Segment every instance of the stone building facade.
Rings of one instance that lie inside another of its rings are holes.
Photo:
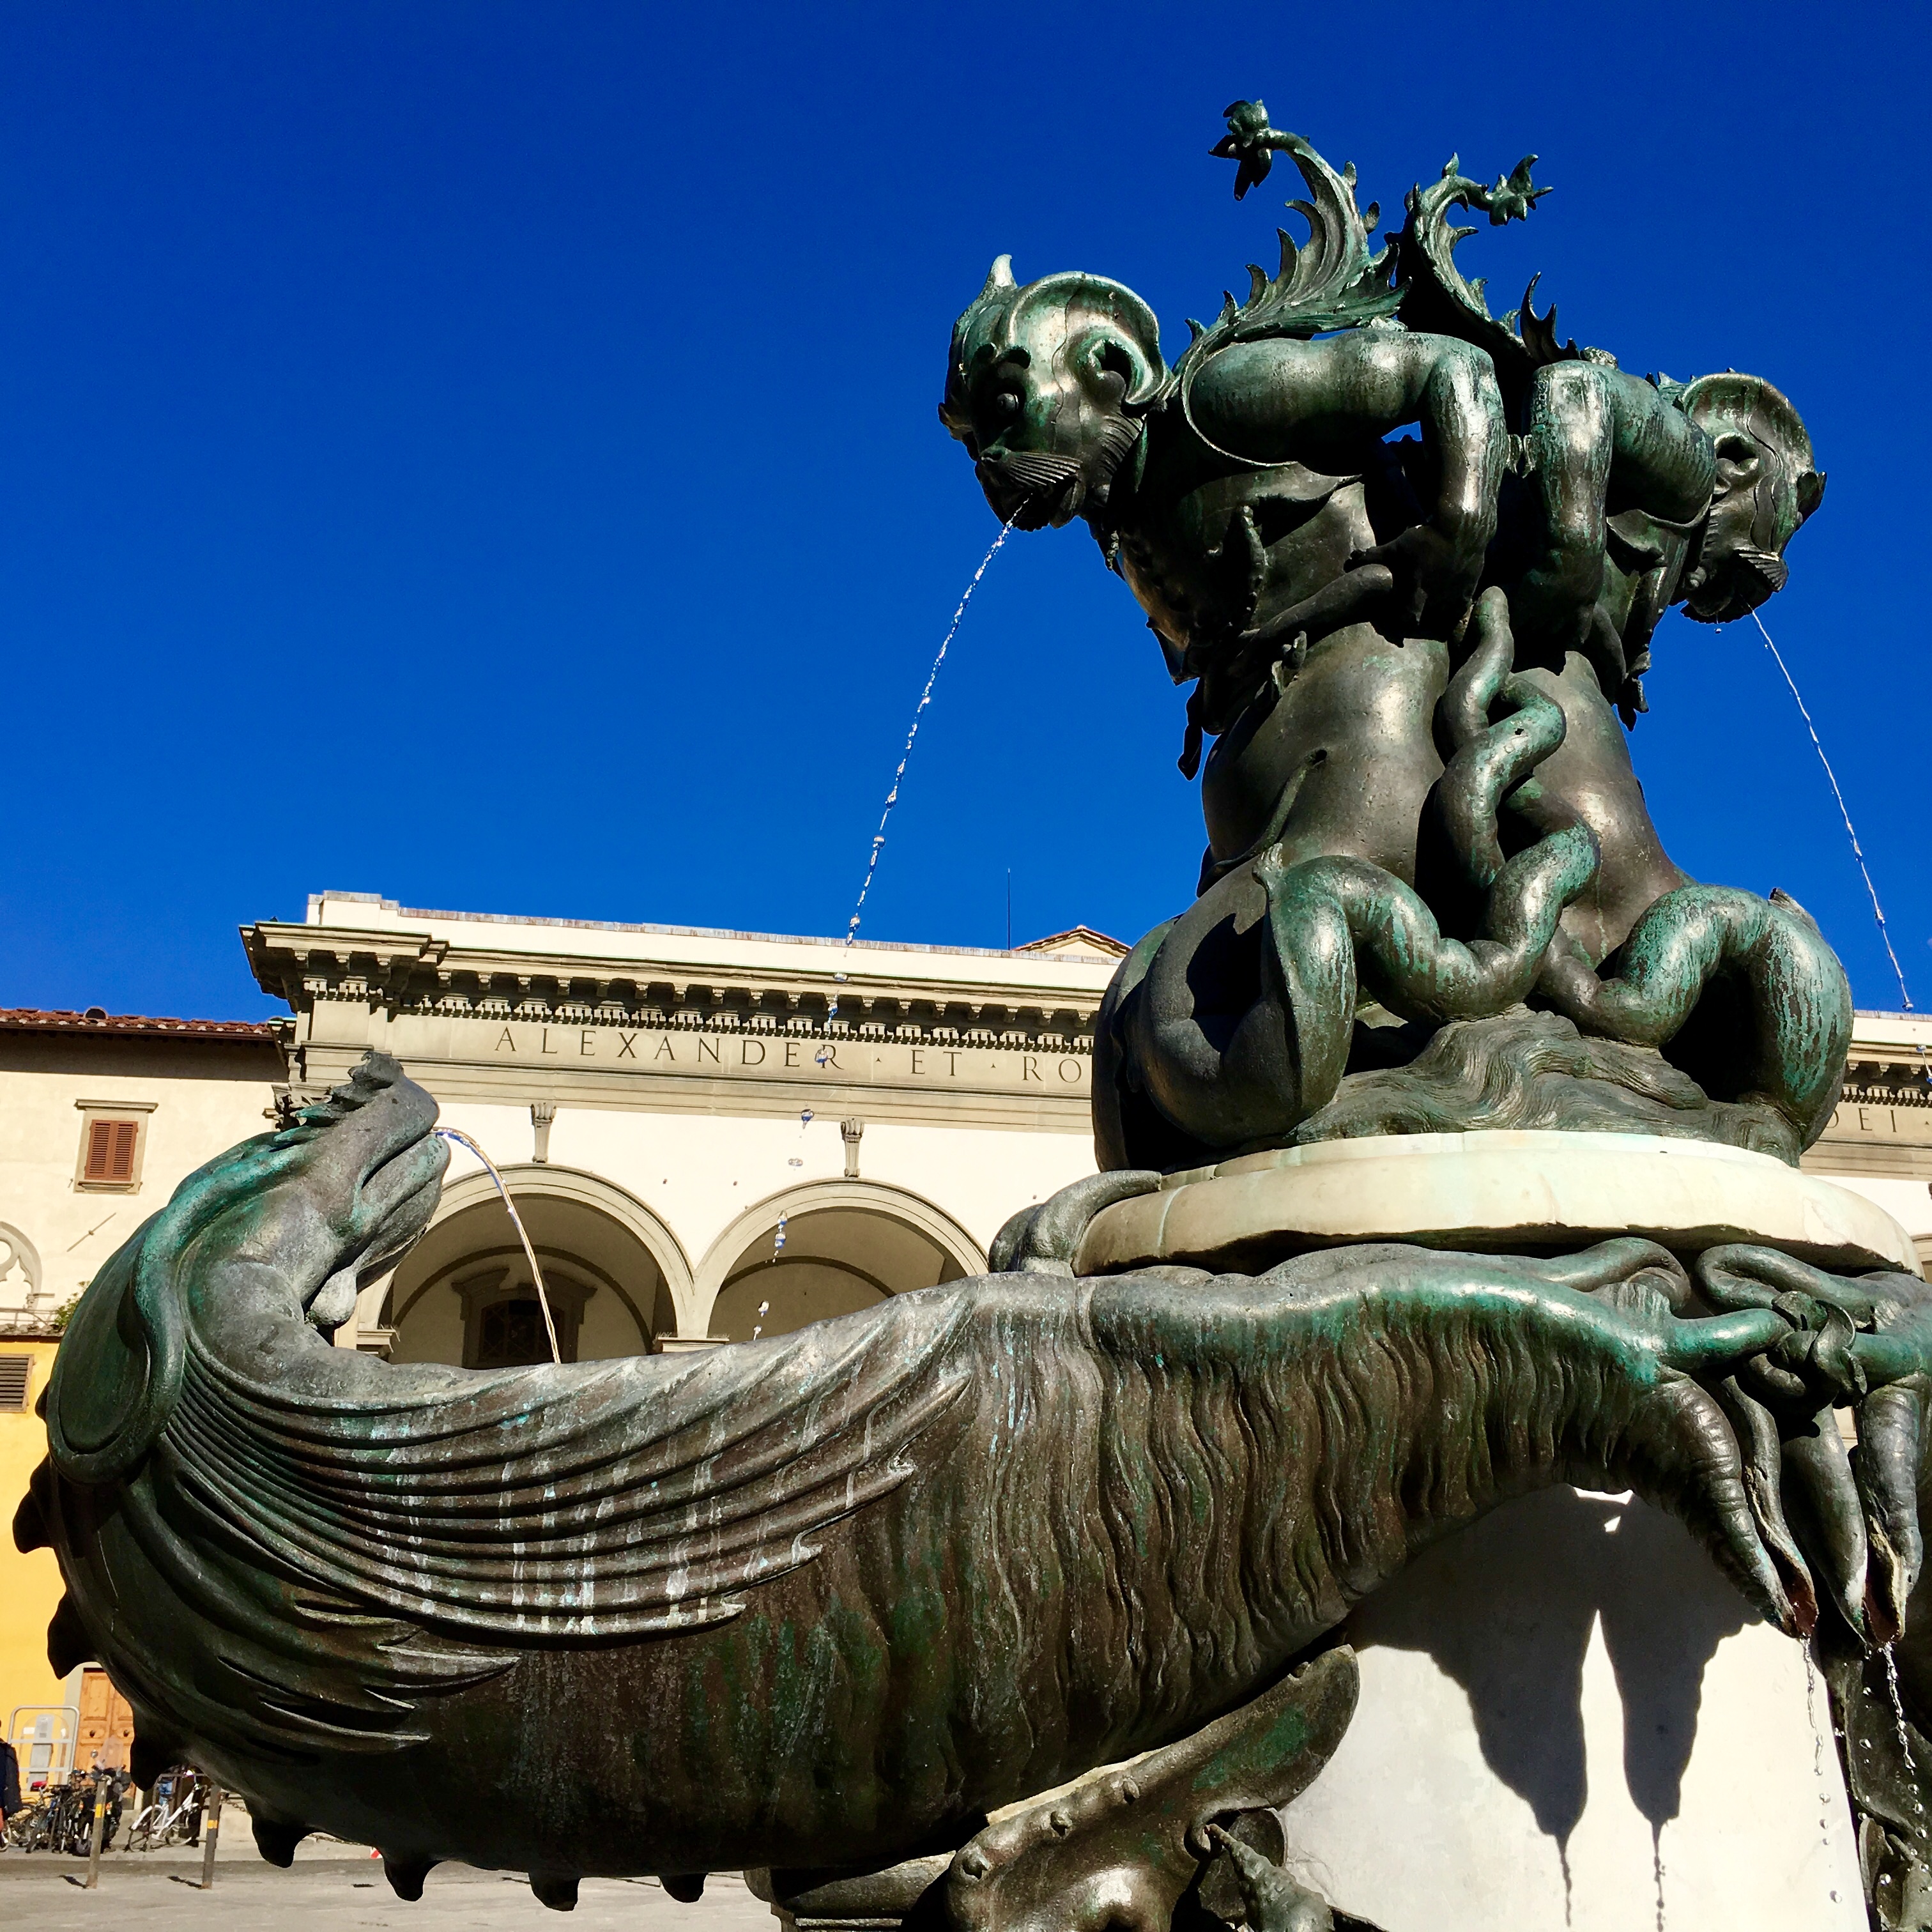
[[[359,895],[317,896],[303,925],[258,923],[243,935],[257,981],[290,1005],[289,1080],[298,1096],[326,1089],[372,1046],[396,1054],[504,1175],[532,1238],[569,1353],[587,1358],[766,1335],[983,1268],[988,1242],[1009,1214],[1092,1168],[1088,1106],[1094,1015],[1123,948],[1084,929],[1010,952],[836,942],[668,928],[512,920],[411,910]],[[458,1145],[437,1220],[392,1280],[364,1289],[357,1345],[406,1359],[493,1364],[538,1353],[532,1295],[527,1265],[494,1185],[470,1151]]]
[[[4,1528],[46,1446],[35,1408],[53,1364],[61,1315],[102,1264],[168,1197],[177,1184],[216,1153],[270,1126],[284,1071],[282,1025],[112,1016],[97,1008],[86,1013],[0,1010],[0,1720],[28,1779],[68,1768],[80,1746],[97,1686],[80,1672],[57,1681],[46,1663],[46,1630],[62,1589],[51,1552],[18,1552]]]

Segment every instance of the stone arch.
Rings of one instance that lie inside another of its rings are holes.
[[[985,1272],[985,1252],[956,1220],[920,1194],[883,1184],[846,1178],[803,1184],[767,1197],[745,1210],[714,1241],[696,1273],[692,1299],[706,1311],[704,1334],[730,1341],[782,1333],[882,1300],[892,1295]],[[782,1216],[787,1237],[782,1249],[776,1240]]]
[[[680,1243],[659,1217],[626,1190],[592,1173],[546,1164],[525,1163],[500,1169],[540,1260],[567,1358],[590,1359],[643,1352],[685,1325],[692,1293],[691,1267]],[[388,1331],[392,1359],[481,1364],[479,1336],[502,1333],[502,1304],[532,1300],[527,1262],[500,1198],[487,1174],[473,1172],[448,1184],[424,1234],[386,1282],[371,1292],[379,1314],[365,1306],[364,1325]]]

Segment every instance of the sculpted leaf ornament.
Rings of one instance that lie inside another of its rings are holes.
[[[1265,180],[1273,166],[1273,150],[1291,148],[1299,144],[1300,136],[1271,128],[1264,102],[1238,99],[1222,111],[1229,131],[1209,152],[1216,158],[1236,159],[1239,164],[1234,190],[1235,200],[1243,200],[1250,188]]]
[[[1402,286],[1401,319],[1411,327],[1457,336],[1489,352],[1506,397],[1514,401],[1538,368],[1559,361],[1594,358],[1598,352],[1556,344],[1555,307],[1539,316],[1531,299],[1540,276],[1532,278],[1519,310],[1500,317],[1491,316],[1486,298],[1486,278],[1466,279],[1454,259],[1455,250],[1477,230],[1451,224],[1452,208],[1486,214],[1492,227],[1526,219],[1537,202],[1552,188],[1533,185],[1531,171],[1538,157],[1532,153],[1490,187],[1460,172],[1460,158],[1452,154],[1436,182],[1412,188],[1406,199],[1407,218],[1398,243],[1398,278]]]
[[[1274,149],[1288,153],[1307,186],[1310,198],[1287,203],[1309,224],[1308,238],[1299,245],[1286,230],[1278,230],[1280,266],[1273,278],[1257,264],[1248,264],[1251,285],[1245,302],[1225,291],[1222,310],[1210,327],[1189,318],[1191,343],[1174,369],[1168,394],[1178,395],[1182,414],[1209,446],[1216,446],[1193,421],[1188,396],[1196,377],[1214,355],[1237,343],[1286,339],[1304,340],[1383,320],[1400,305],[1403,292],[1394,282],[1395,252],[1390,245],[1372,253],[1369,238],[1381,218],[1378,203],[1358,208],[1353,163],[1336,172],[1301,136],[1268,127],[1262,103],[1237,102],[1227,112],[1232,132],[1214,152],[1241,160],[1241,179],[1258,165],[1264,176]]]

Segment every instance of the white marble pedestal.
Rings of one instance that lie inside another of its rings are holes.
[[[1346,1626],[1360,1658],[1359,1712],[1335,1759],[1285,1815],[1292,1862],[1340,1908],[1396,1932],[1862,1932],[1866,1925],[1852,1832],[1822,1678],[1810,1690],[1802,1648],[1756,1618],[1679,1524],[1645,1504],[1561,1490],[1522,1499],[1426,1552]]]

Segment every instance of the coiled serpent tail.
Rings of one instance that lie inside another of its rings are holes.
[[[1498,817],[1513,793],[1563,742],[1568,726],[1561,707],[1529,681],[1510,672],[1514,646],[1503,592],[1493,589],[1485,594],[1477,610],[1475,649],[1449,683],[1438,712],[1455,750],[1433,794],[1440,822],[1465,878],[1479,892],[1490,893],[1504,866]],[[1492,722],[1491,712],[1500,700],[1504,716]]]

